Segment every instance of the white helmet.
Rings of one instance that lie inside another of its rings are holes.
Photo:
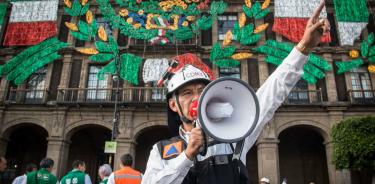
[[[209,75],[203,71],[191,65],[187,64],[178,70],[171,78],[168,82],[167,88],[168,90],[168,96],[172,94],[175,90],[181,87],[190,82],[195,81],[201,81],[207,83],[209,83],[211,81]]]
[[[264,182],[269,184],[270,182],[270,180],[268,178],[264,177],[262,178],[261,178],[260,182]]]

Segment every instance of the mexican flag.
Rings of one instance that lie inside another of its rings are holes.
[[[341,45],[354,45],[354,40],[358,38],[361,34],[362,30],[366,27],[368,22],[369,14],[366,4],[366,0],[334,0],[335,12],[338,24],[338,32]]]
[[[7,7],[7,4],[5,3],[0,3],[0,32],[4,21],[5,16]]]
[[[273,31],[287,38],[293,42],[299,42],[303,36],[305,28],[306,28],[307,22],[309,18],[320,3],[320,0],[275,0],[275,6],[274,4],[275,12],[275,17],[273,27]],[[325,42],[327,43],[331,41],[331,37],[328,33],[321,38],[321,42]],[[327,14],[325,8],[324,8],[320,15],[321,18],[326,18]]]
[[[57,24],[56,26],[58,4],[58,0],[32,1],[33,0],[26,1],[20,0],[11,2],[12,9],[9,22],[6,33],[4,41],[4,45],[10,46],[17,45],[33,45],[38,43],[52,36],[56,35],[57,31]]]

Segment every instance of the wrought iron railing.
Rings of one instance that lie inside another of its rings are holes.
[[[99,88],[65,88],[60,90],[59,88],[57,98],[57,103],[114,103],[115,99],[115,89],[113,88],[97,89]],[[165,102],[166,88],[142,87],[129,87],[125,88],[119,88],[119,103],[130,102],[140,103],[161,102]]]
[[[20,89],[10,88],[5,99],[4,103],[17,103],[36,104],[41,104],[46,102],[48,91],[47,89]]]
[[[365,104],[363,105],[371,104],[375,104],[375,90],[349,90],[348,93],[349,99],[351,104]]]
[[[322,93],[323,92],[319,89],[320,90],[292,90],[284,103],[287,104],[319,104],[323,102]]]

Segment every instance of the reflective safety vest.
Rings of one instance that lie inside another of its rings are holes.
[[[141,184],[141,181],[142,177],[140,172],[135,170],[130,167],[125,167],[122,169],[118,170],[114,172],[114,176],[115,184]]]

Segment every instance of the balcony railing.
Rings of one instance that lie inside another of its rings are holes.
[[[115,99],[116,89],[112,88],[101,89],[91,88],[67,88],[63,89],[59,89],[58,92],[57,103],[114,103]],[[165,102],[166,88],[141,87],[129,87],[127,88],[119,88],[119,94],[118,99],[120,103],[129,103],[131,102],[138,103]]]
[[[323,100],[322,97],[322,93],[320,89],[318,90],[292,90],[284,103],[285,104],[321,104]]]
[[[351,104],[362,104],[366,105],[371,104],[375,104],[375,90],[350,90],[348,91],[349,99]]]
[[[8,93],[6,97],[4,102],[7,103],[13,103],[32,104],[40,104],[45,103],[47,98],[46,98],[48,91],[47,89],[41,89],[43,90],[37,89],[17,89],[11,88]]]

